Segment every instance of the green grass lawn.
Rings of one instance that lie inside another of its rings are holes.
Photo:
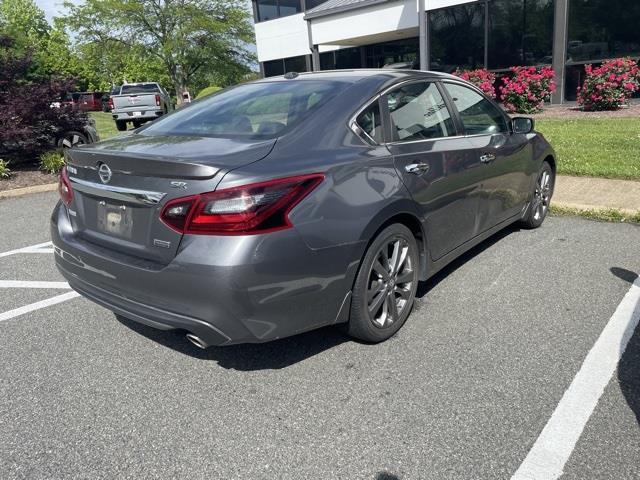
[[[542,133],[554,147],[558,156],[557,165],[559,174],[640,180],[640,118],[631,117],[625,118],[591,119],[541,119],[536,121],[536,129]]]
[[[90,117],[94,119],[96,123],[96,128],[101,140],[103,140],[114,136],[119,133],[116,128],[115,122],[112,117],[110,113],[100,112],[89,112]]]

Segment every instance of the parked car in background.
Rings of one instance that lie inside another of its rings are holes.
[[[529,118],[512,118],[475,86],[449,74],[405,70],[354,70],[285,75],[240,85],[204,99],[127,135],[68,152],[68,163],[60,178],[61,199],[52,214],[51,233],[57,266],[73,289],[117,314],[155,328],[182,330],[197,347],[272,340],[327,325],[342,324],[350,335],[369,342],[380,342],[394,335],[409,317],[419,281],[428,279],[461,254],[516,221],[528,229],[541,226],[548,212],[555,176],[555,152]]]
[[[61,149],[76,147],[82,145],[98,142],[100,138],[95,125],[95,120],[88,117],[88,121],[81,130],[68,130],[64,131],[55,138],[54,145],[55,146]]]
[[[148,121],[153,120],[167,113],[173,109],[170,95],[164,89],[161,85],[155,82],[145,82],[121,85],[118,94],[111,96],[112,108],[111,112],[117,128],[120,131],[125,131],[129,122],[133,124],[134,128],[138,128],[144,123]]]
[[[78,108],[84,111],[102,111],[102,100],[103,92],[79,92],[79,98],[77,104]]]

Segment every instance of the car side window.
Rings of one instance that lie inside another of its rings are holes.
[[[388,93],[386,99],[390,116],[393,139],[397,141],[407,141],[448,137],[456,134],[454,122],[442,96],[435,83],[427,82],[417,82],[402,86]]]
[[[381,121],[381,116],[378,102],[376,101],[359,114],[356,120],[357,125],[376,143],[383,143],[383,135]]]
[[[451,97],[460,115],[465,131],[469,135],[490,134],[507,132],[508,130],[504,115],[487,99],[476,91],[462,85],[450,83],[444,83],[445,88]]]

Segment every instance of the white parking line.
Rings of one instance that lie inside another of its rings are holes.
[[[580,369],[522,464],[513,476],[511,480],[547,480],[556,479],[562,475],[565,463],[569,458],[586,424],[617,367],[619,361],[640,320],[640,277],[638,277],[628,291],[587,356]]]
[[[24,281],[4,280],[0,280],[0,288],[13,288],[52,289],[67,289],[71,288],[67,282],[43,281]]]
[[[2,313],[0,313],[0,322],[11,319],[30,312],[50,306],[75,298],[79,296],[77,292],[72,291],[37,302]]]
[[[29,246],[0,253],[0,258],[21,253],[51,253],[54,251],[50,248],[42,248],[45,247],[50,247],[52,244],[51,240],[47,242],[45,242],[38,244]]]

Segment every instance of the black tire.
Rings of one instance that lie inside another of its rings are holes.
[[[344,327],[346,333],[355,338],[368,342],[376,343],[386,340],[394,335],[406,321],[411,311],[417,290],[419,258],[417,242],[411,231],[403,224],[392,224],[380,232],[367,249],[361,264],[354,284],[349,321]],[[401,260],[405,245],[407,248],[406,255],[399,265],[393,266],[395,246],[397,240]],[[381,268],[387,272],[379,273]],[[385,255],[388,260],[385,265]],[[396,315],[392,313],[395,309]],[[391,271],[395,268],[396,272]]]
[[[555,183],[555,174],[550,164],[545,160],[538,174],[527,210],[521,222],[523,228],[534,229],[540,227],[544,221],[548,213],[550,204],[554,189]]]
[[[125,121],[116,120],[115,123],[116,123],[116,127],[118,131],[126,131],[127,129],[127,122]]]
[[[76,146],[83,145],[90,143],[89,139],[87,137],[84,133],[76,131],[69,131],[64,133],[62,137],[58,139],[57,145],[59,149],[71,148]]]

